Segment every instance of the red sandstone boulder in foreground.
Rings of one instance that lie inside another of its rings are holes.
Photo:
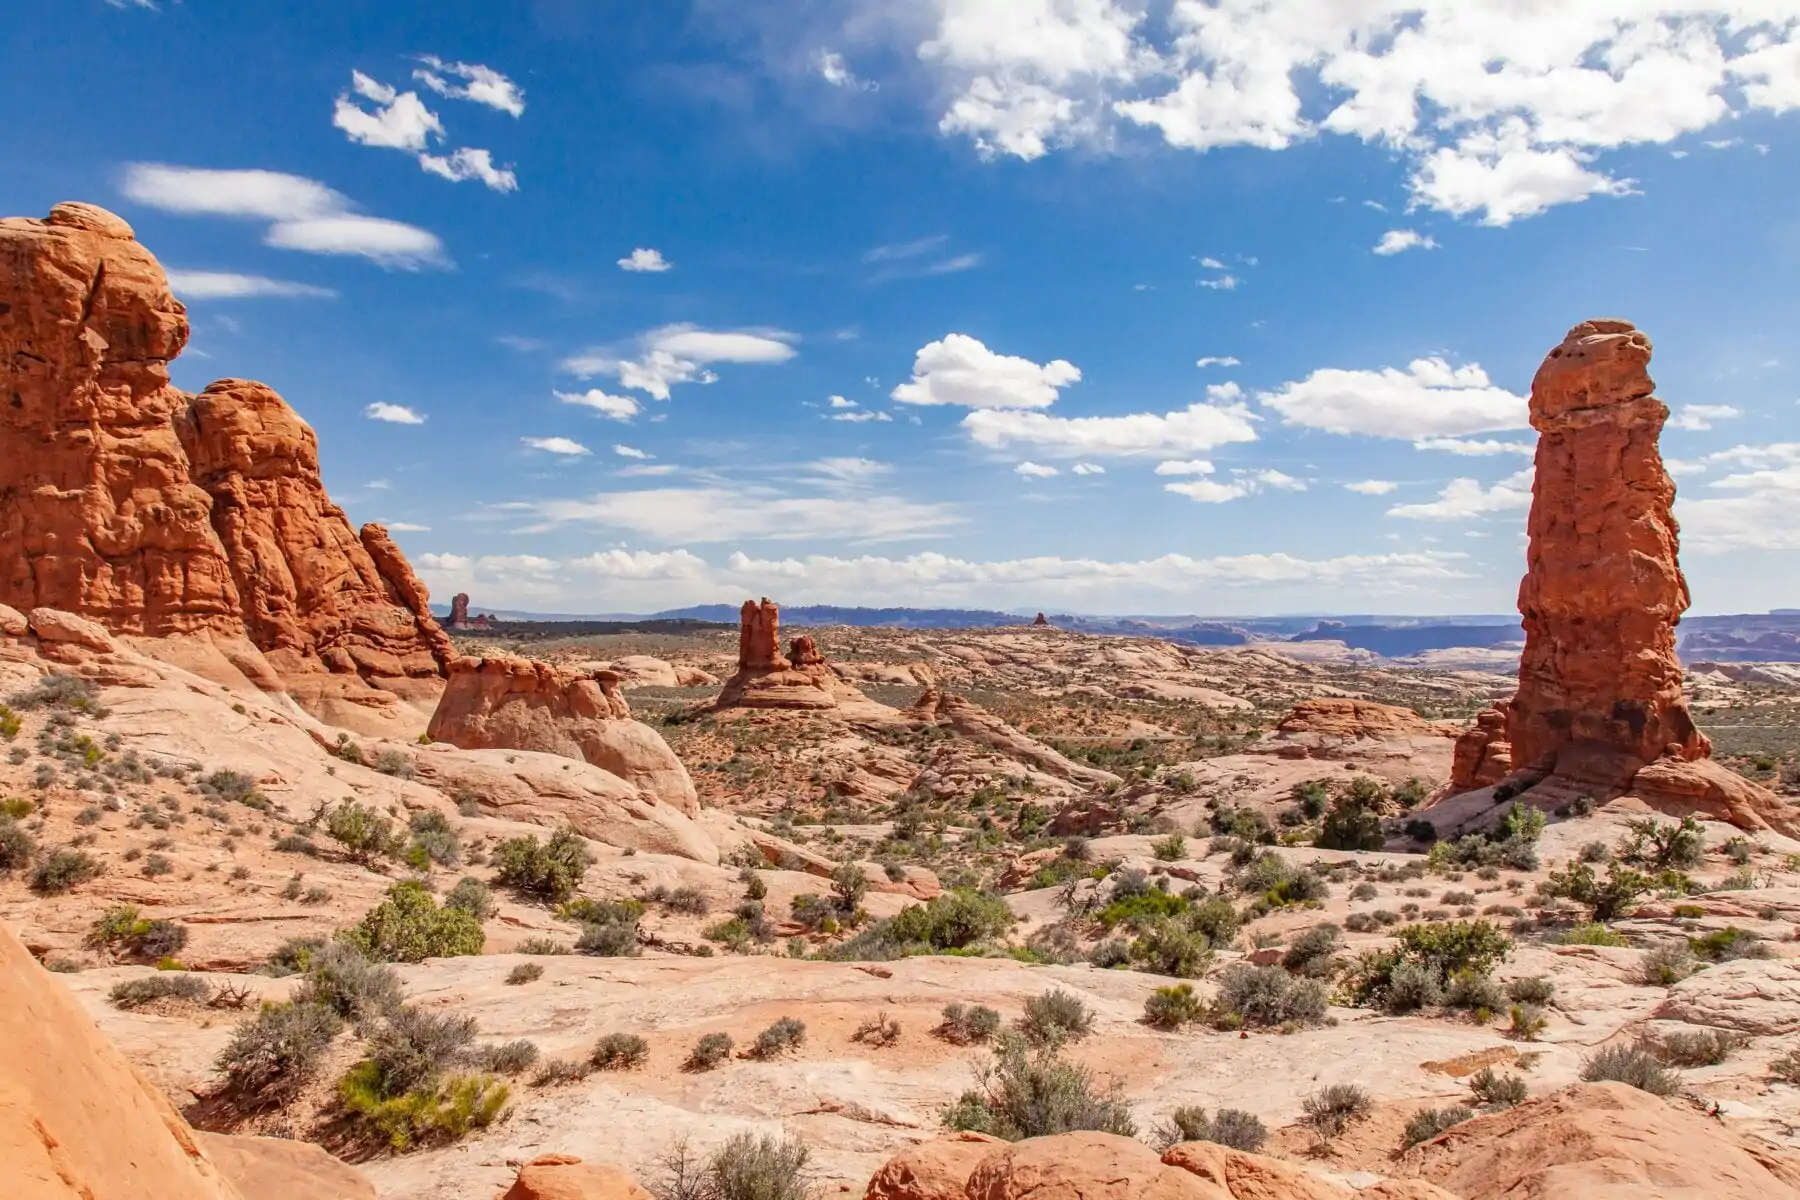
[[[1208,1143],[1185,1143],[1161,1156],[1139,1141],[1105,1133],[1073,1133],[1009,1143],[972,1135],[957,1135],[909,1149],[889,1161],[870,1181],[864,1200],[1353,1200],[1452,1200],[1450,1194],[1422,1181],[1386,1181],[1357,1193],[1293,1164]]]
[[[448,682],[427,730],[430,738],[465,749],[511,749],[543,752],[590,762],[690,816],[699,813],[697,794],[688,772],[658,732],[634,720],[619,687],[619,676],[607,670],[581,674],[510,655],[485,658],[459,658],[450,664]]]
[[[0,1194],[11,1200],[374,1200],[375,1190],[366,1180],[316,1147],[292,1142],[196,1135],[161,1093],[151,1086],[101,1034],[64,986],[34,961],[8,929],[0,928],[0,1087]]]
[[[1405,1156],[1406,1173],[1421,1176],[1464,1200],[1662,1200],[1689,1196],[1696,1200],[1793,1200],[1800,1195],[1800,1158],[1742,1135],[1721,1122],[1620,1083],[1582,1084],[1498,1113],[1460,1124]]]
[[[322,489],[315,434],[271,389],[243,380],[221,380],[193,398],[170,385],[168,368],[189,337],[185,309],[171,294],[163,270],[122,219],[90,205],[61,203],[44,220],[0,219],[0,393],[13,399],[0,407],[0,601],[20,610],[55,609],[92,620],[114,634],[159,639],[143,649],[223,682],[291,693],[323,719],[371,733],[416,734],[452,652],[425,605],[425,592],[384,530],[370,525],[358,536]],[[424,707],[403,711],[396,693]]]
[[[1516,696],[1488,712],[1458,741],[1451,788],[1461,793],[1521,772],[1520,788],[1546,782],[1545,800],[1583,794],[1606,800],[1631,791],[1659,808],[1710,815],[1746,827],[1800,831],[1773,795],[1727,772],[1700,765],[1710,757],[1710,743],[1695,725],[1682,691],[1683,672],[1675,651],[1675,628],[1690,599],[1679,564],[1679,530],[1671,511],[1676,489],[1663,464],[1657,440],[1670,411],[1653,393],[1650,340],[1626,321],[1594,320],[1576,326],[1544,362],[1533,381],[1529,418],[1540,436],[1529,526],[1528,568],[1518,595],[1526,636]]]
[[[514,1183],[497,1200],[652,1200],[651,1194],[638,1185],[627,1172],[608,1165],[584,1163],[581,1159],[562,1155],[547,1155],[535,1159],[522,1167]]]

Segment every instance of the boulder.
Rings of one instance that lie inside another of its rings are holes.
[[[204,1132],[197,1134],[199,1145],[248,1200],[376,1200],[377,1193],[372,1183],[354,1169],[316,1145],[291,1139],[224,1135]]]
[[[1165,1165],[1151,1148],[1133,1139],[1105,1133],[1074,1133],[1051,1137],[1030,1139],[990,1151],[971,1174],[965,1186],[968,1200],[1231,1200],[1231,1193],[1207,1184],[1181,1167]]]
[[[1696,1025],[1731,1029],[1755,1036],[1780,1036],[1800,1031],[1800,966],[1789,960],[1745,960],[1730,961],[1711,967],[1674,985],[1652,1016]]]
[[[1622,1083],[1581,1084],[1456,1126],[1405,1155],[1400,1164],[1405,1173],[1428,1181],[1465,1200],[1628,1200],[1691,1197],[1695,1200],[1792,1200],[1800,1195],[1800,1158],[1735,1132],[1728,1126]]]
[[[624,1170],[609,1165],[585,1163],[579,1158],[561,1155],[539,1156],[521,1167],[515,1182],[497,1200],[652,1200],[651,1194],[645,1190]]]
[[[873,1176],[865,1192],[865,1200],[967,1200],[966,1183],[979,1165],[995,1148],[1007,1145],[999,1139],[978,1133],[959,1133],[913,1147],[889,1159]]]
[[[501,655],[485,658],[460,658],[450,663],[447,684],[427,729],[430,738],[462,748],[528,750],[586,761],[617,776],[661,802],[691,816],[699,812],[698,796],[687,771],[659,733],[632,719],[616,674],[606,671],[579,673],[518,657]]]

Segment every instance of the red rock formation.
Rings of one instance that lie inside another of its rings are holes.
[[[1690,600],[1678,559],[1679,531],[1671,510],[1675,493],[1657,442],[1668,415],[1647,372],[1652,350],[1648,337],[1623,320],[1594,320],[1576,326],[1542,364],[1533,382],[1529,416],[1540,437],[1529,525],[1528,569],[1518,595],[1527,638],[1515,697],[1483,713],[1457,743],[1451,783],[1453,793],[1491,785],[1516,772],[1516,787],[1543,787],[1546,800],[1579,793],[1606,800],[1631,791],[1665,810],[1713,814],[1748,828],[1800,829],[1775,796],[1709,764],[1711,744],[1695,725],[1682,691],[1683,672],[1675,650],[1675,629]]]
[[[86,204],[59,204],[46,220],[0,219],[0,601],[23,611],[45,606],[95,619],[116,632],[154,636],[196,632],[241,633],[235,583],[209,521],[210,499],[193,481],[173,421],[187,409],[188,397],[169,383],[168,366],[189,338],[185,309],[171,294],[161,268],[122,219]]]
[[[469,611],[470,597],[465,593],[459,593],[452,598],[450,617],[443,627],[452,630],[459,630],[467,628],[470,622]]]
[[[1507,721],[1514,762],[1529,767],[1581,742],[1618,750],[1641,766],[1673,747],[1684,760],[1708,757],[1709,744],[1696,728],[1682,696],[1682,670],[1675,651],[1675,628],[1690,598],[1678,561],[1678,529],[1671,510],[1676,491],[1659,455],[1658,438],[1668,414],[1647,372],[1651,341],[1627,322],[1604,320],[1580,324],[1551,352],[1532,383],[1531,419],[1540,436],[1529,530],[1528,570],[1518,597],[1526,633],[1519,688]]]
[[[1032,624],[1034,628],[1042,628],[1049,627],[1050,624],[1046,616],[1043,612],[1038,612]]]
[[[581,1159],[565,1155],[544,1155],[522,1166],[513,1184],[498,1200],[653,1200],[626,1171],[608,1165],[584,1163]]]
[[[395,692],[423,701],[435,693],[453,649],[429,613],[426,592],[382,527],[366,526],[359,537],[323,491],[314,432],[270,388],[244,380],[221,380],[192,398],[169,385],[168,364],[186,344],[188,322],[160,267],[121,219],[91,206],[64,203],[45,220],[0,219],[0,410],[0,601],[22,609],[52,608],[88,617],[115,633],[153,638],[194,635],[213,650],[170,644],[169,657],[206,672],[222,654],[225,669],[268,690],[287,688],[319,717],[376,732],[396,732]]]
[[[620,675],[603,670],[580,674],[523,658],[497,656],[486,658],[458,658],[450,664],[448,682],[427,730],[430,738],[465,749],[511,749],[543,752],[593,763],[690,816],[699,812],[698,797],[688,773],[660,735],[653,729],[631,719],[628,703],[619,689]]]
[[[779,629],[779,607],[765,597],[760,602],[746,601],[742,607],[740,619],[740,650],[738,663],[740,671],[780,670],[790,665],[780,652]]]
[[[814,639],[809,635],[803,635],[794,639],[790,645],[788,657],[792,665],[799,668],[822,666],[827,662],[824,655],[820,652]]]
[[[725,684],[713,710],[754,709],[832,711],[850,719],[890,721],[898,719],[895,711],[870,700],[834,671],[810,634],[794,638],[788,657],[780,654],[778,605],[764,597],[760,602],[747,602],[742,606],[740,621],[740,650],[738,670]]]

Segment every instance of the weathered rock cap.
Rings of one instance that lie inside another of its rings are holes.
[[[134,238],[135,234],[132,226],[122,218],[104,208],[83,202],[66,201],[57,204],[52,208],[45,221],[47,225],[75,228],[108,236],[124,239]]]
[[[1561,344],[1550,351],[1533,380],[1531,410],[1534,427],[1542,419],[1553,419],[1575,411],[1630,402],[1652,396],[1655,386],[1647,370],[1654,350],[1650,338],[1628,321],[1617,319],[1593,319],[1572,327]]]

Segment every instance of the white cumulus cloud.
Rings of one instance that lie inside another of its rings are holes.
[[[1743,415],[1742,410],[1730,405],[1687,404],[1681,406],[1669,420],[1667,427],[1685,431],[1702,431],[1711,430],[1717,421],[1736,419]]]
[[[1460,478],[1452,480],[1433,501],[1415,504],[1396,505],[1388,510],[1388,515],[1409,519],[1443,521],[1463,520],[1478,516],[1528,509],[1531,505],[1533,470],[1527,469],[1486,488],[1474,479]]]
[[[672,269],[673,264],[666,260],[660,251],[654,248],[637,248],[629,255],[618,260],[617,265],[625,271],[637,273],[661,273]]]
[[[448,154],[430,154],[431,142],[447,138],[441,119],[412,91],[403,92],[358,71],[352,71],[352,89],[337,95],[331,123],[356,144],[411,153],[424,171],[452,181],[476,180],[499,192],[517,191],[517,178],[511,170],[495,166],[490,150],[462,147]],[[441,78],[422,71],[414,75],[443,83]]]
[[[1014,468],[1015,473],[1025,478],[1045,478],[1058,476],[1061,472],[1057,467],[1039,464],[1029,461],[1018,463]]]
[[[1411,229],[1398,229],[1386,231],[1372,252],[1379,256],[1393,256],[1410,249],[1437,249],[1438,245],[1434,238]]]
[[[1399,485],[1392,481],[1370,479],[1343,484],[1346,489],[1359,494],[1375,496],[1385,495],[1397,490]]]
[[[1196,367],[1203,369],[1214,367],[1235,367],[1241,365],[1240,359],[1232,356],[1207,356],[1196,360]]]
[[[641,412],[641,407],[638,401],[632,397],[612,395],[600,389],[591,389],[582,393],[552,392],[560,402],[588,408],[607,418],[626,423]]]
[[[1439,357],[1414,360],[1405,371],[1392,368],[1376,371],[1327,368],[1258,397],[1261,403],[1281,414],[1286,423],[1337,433],[1413,439],[1525,428],[1529,425],[1527,399],[1494,386],[1478,364],[1454,367]]]
[[[521,437],[521,443],[527,448],[559,456],[576,457],[591,455],[591,451],[585,446],[571,439],[563,437]]]
[[[410,407],[384,402],[374,402],[364,408],[364,416],[368,419],[388,423],[407,425],[423,425],[427,418]]]
[[[675,385],[696,382],[709,385],[718,377],[706,368],[717,363],[774,365],[786,362],[795,357],[794,335],[777,330],[712,331],[686,324],[675,324],[648,332],[629,350],[595,349],[567,359],[561,364],[564,370],[580,379],[612,374],[626,388],[642,391],[659,400],[668,400]]]
[[[616,456],[640,460],[647,460],[655,457],[641,449],[622,444],[616,444],[611,448]]]
[[[524,94],[517,84],[500,72],[484,65],[445,61],[433,55],[421,55],[418,60],[424,65],[413,72],[413,77],[435,93],[448,98],[461,99],[484,105],[517,118],[523,115],[525,108]]]
[[[1021,409],[1049,407],[1057,400],[1060,389],[1081,381],[1081,371],[1071,363],[1059,359],[1040,365],[1025,358],[994,353],[975,337],[954,333],[923,346],[916,355],[912,380],[893,389],[891,396],[897,402],[920,405],[955,405],[978,409]]]
[[[1466,457],[1482,457],[1506,454],[1516,454],[1529,457],[1535,454],[1535,445],[1523,442],[1515,442],[1492,439],[1474,439],[1450,437],[1429,437],[1415,440],[1413,444],[1415,450],[1445,452]]]
[[[1225,444],[1256,441],[1251,413],[1242,405],[1216,405],[1197,403],[1183,410],[1162,414],[1145,413],[1108,417],[1061,418],[1042,413],[1011,410],[985,410],[969,413],[961,424],[975,443],[995,450],[1018,445],[1049,456],[1084,459],[1146,457],[1180,453],[1205,453]]]
[[[1073,474],[1080,476],[1104,475],[1106,472],[1105,468],[1097,464],[1081,462],[1076,462],[1071,469]]]

